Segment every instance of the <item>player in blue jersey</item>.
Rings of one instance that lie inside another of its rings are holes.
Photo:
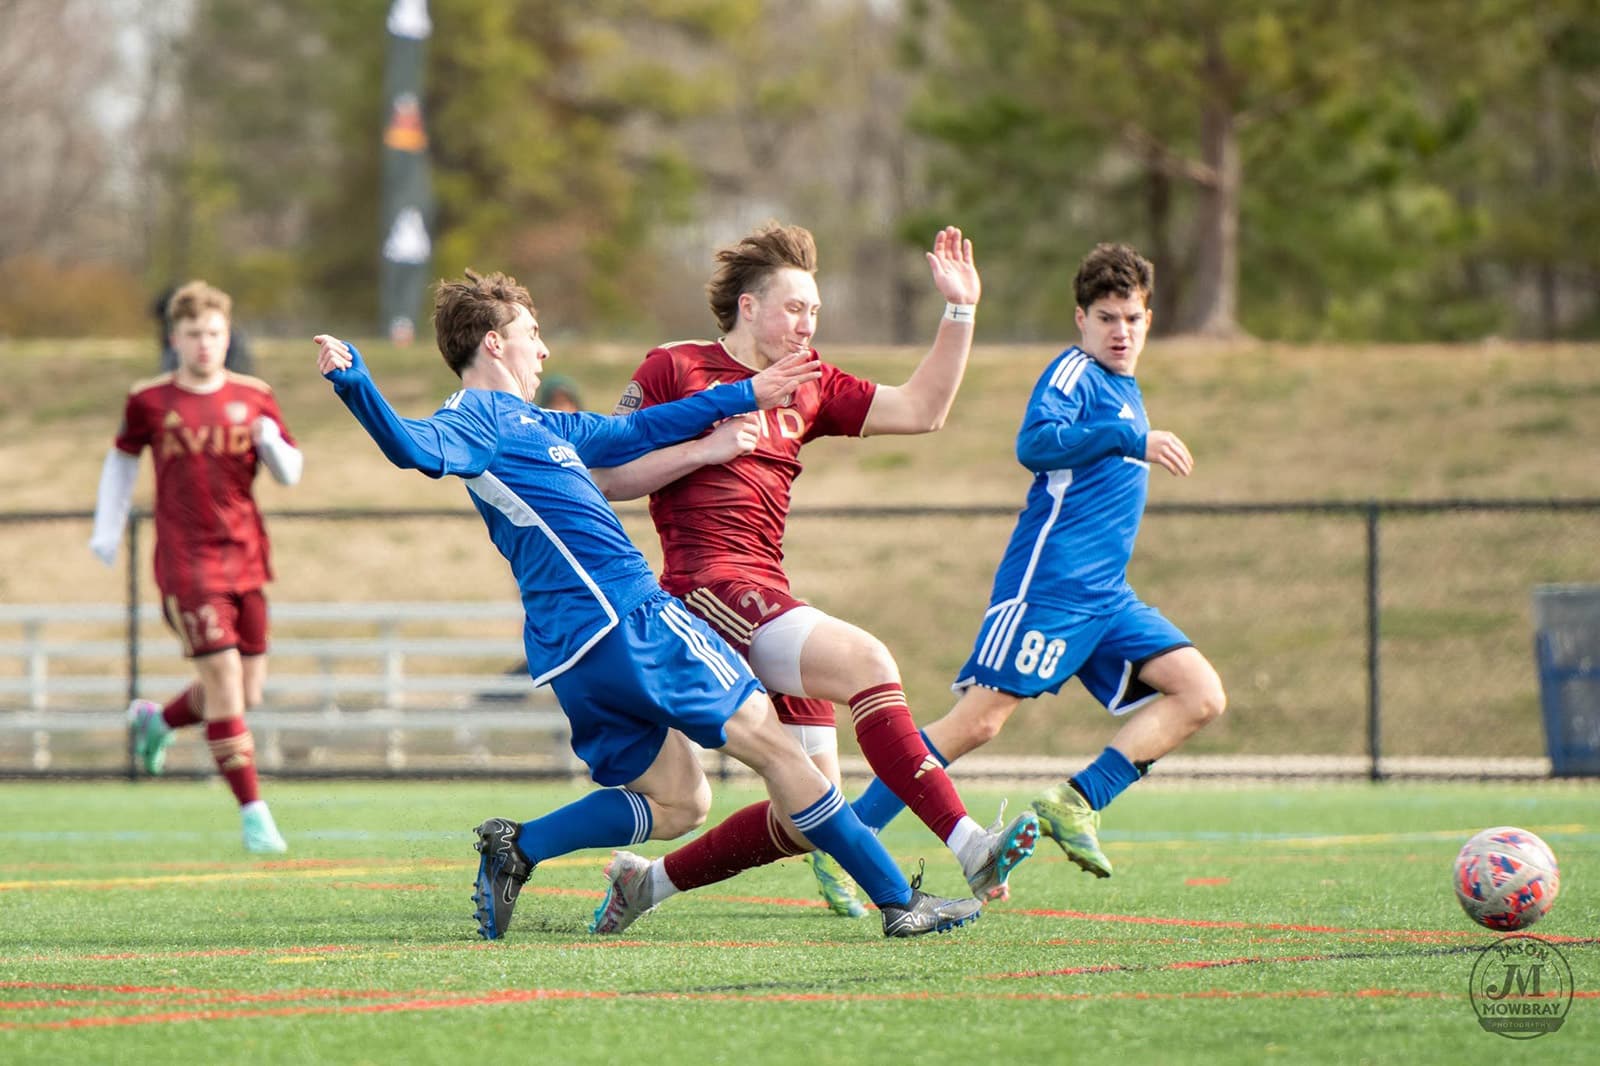
[[[1075,864],[1102,878],[1113,871],[1098,842],[1099,812],[1159,759],[1224,712],[1226,697],[1217,672],[1180,629],[1136,596],[1125,576],[1145,506],[1151,464],[1183,478],[1193,471],[1193,459],[1184,443],[1171,432],[1150,428],[1134,373],[1150,326],[1154,273],[1150,263],[1127,245],[1099,245],[1082,261],[1074,282],[1079,343],[1052,360],[1032,392],[1017,440],[1016,457],[1035,477],[995,579],[973,652],[952,687],[961,695],[949,713],[923,730],[931,753],[947,763],[993,739],[1023,700],[1058,690],[1073,675],[1115,716],[1129,716],[1100,755],[1070,779],[1032,801],[1044,834],[1053,837]],[[890,790],[875,779],[854,806],[866,824],[880,830],[903,808]]]
[[[961,925],[979,915],[979,901],[943,899],[923,893],[902,872],[776,718],[771,701],[736,651],[662,589],[589,474],[589,465],[614,466],[732,419],[706,439],[725,459],[754,446],[755,437],[738,416],[782,404],[796,387],[820,376],[814,356],[798,352],[751,378],[625,417],[551,411],[532,404],[548,355],[528,291],[503,274],[467,273],[464,281],[439,283],[434,316],[438,347],[463,386],[429,419],[401,419],[382,396],[355,349],[332,336],[318,336],[318,368],[393,464],[436,477],[459,476],[516,578],[525,610],[524,643],[535,684],[550,683],[571,724],[573,748],[602,789],[528,823],[492,817],[475,828],[480,859],[474,895],[479,935],[492,940],[504,935],[522,886],[539,862],[583,848],[616,847],[679,836],[704,823],[711,790],[690,742],[726,751],[762,776],[774,803],[803,835],[855,875],[882,912],[885,936],[913,936]],[[627,908],[630,902],[613,890],[602,907]]]

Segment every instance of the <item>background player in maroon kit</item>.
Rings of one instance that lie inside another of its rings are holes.
[[[938,232],[927,260],[936,288],[949,301],[933,345],[908,380],[899,386],[878,385],[823,362],[821,380],[798,389],[789,406],[761,413],[756,450],[719,465],[704,465],[699,441],[666,448],[621,467],[593,472],[608,496],[620,500],[651,493],[650,510],[664,549],[662,584],[740,649],[774,697],[780,718],[830,779],[839,779],[834,703],[848,705],[862,751],[879,777],[953,850],[979,899],[1001,898],[1010,869],[1032,852],[1038,821],[1027,812],[1007,826],[985,830],[973,820],[912,720],[894,658],[873,634],[818,610],[792,595],[782,565],[783,534],[802,444],[817,437],[928,433],[943,426],[965,372],[981,285],[970,242],[953,226]],[[670,344],[649,351],[618,403],[619,414],[680,398],[724,382],[742,380],[794,351],[810,350],[819,315],[815,242],[807,229],[771,223],[720,252],[707,293],[723,339]],[[806,851],[767,804],[757,803],[651,867],[652,900],[719,880],[738,871]],[[818,865],[824,895],[838,913],[862,913],[849,888],[828,865]],[[613,880],[638,881],[641,859],[622,851],[607,871]]]
[[[265,465],[277,481],[290,486],[300,478],[303,462],[266,382],[224,369],[232,313],[229,295],[198,280],[178,288],[168,305],[172,344],[180,357],[177,370],[132,386],[120,429],[103,466],[90,549],[109,566],[113,563],[127,517],[141,450],[150,447],[155,465],[155,577],[165,616],[197,670],[197,681],[163,707],[146,700],[135,700],[128,708],[136,754],[149,774],[161,773],[173,730],[203,721],[211,753],[240,805],[246,849],[274,854],[288,850],[260,793],[254,758],[254,742],[243,718],[246,708],[260,703],[266,670],[267,610],[262,588],[271,577],[267,535],[251,489],[259,465]]]

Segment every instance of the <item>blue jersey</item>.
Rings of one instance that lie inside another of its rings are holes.
[[[1052,362],[1038,381],[1029,402],[1016,445],[1017,460],[1036,475],[994,582],[990,605],[1023,602],[1053,605],[1087,613],[1113,612],[1136,598],[1125,577],[1146,503],[1149,465],[1143,458],[1150,427],[1135,378],[1109,372],[1075,345]]]
[[[382,396],[356,353],[352,368],[327,374],[337,393],[395,466],[418,469],[431,477],[456,476],[462,478],[497,547],[512,566],[526,614],[524,637],[530,675],[540,685],[571,667],[627,614],[660,589],[646,559],[630,541],[611,506],[590,476],[588,466],[615,467],[660,447],[693,437],[715,422],[757,408],[750,381],[719,386],[684,399],[622,416],[547,411],[509,392],[465,388],[449,397],[437,413],[423,420],[400,418]]]

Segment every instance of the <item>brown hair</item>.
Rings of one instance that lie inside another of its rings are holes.
[[[1109,295],[1124,299],[1139,292],[1147,309],[1153,297],[1154,269],[1151,263],[1127,244],[1100,243],[1082,261],[1073,282],[1077,307],[1088,309],[1095,301]]]
[[[726,333],[732,331],[737,321],[739,297],[746,292],[762,293],[773,274],[783,269],[791,268],[813,273],[817,270],[817,253],[813,235],[803,227],[771,221],[733,245],[718,250],[715,255],[717,267],[707,287],[708,300],[719,327]]]
[[[516,307],[525,307],[532,316],[536,314],[529,292],[512,277],[499,272],[481,275],[467,268],[464,281],[439,281],[436,288],[433,317],[437,345],[448,366],[459,376],[473,360],[486,332],[501,330],[516,317]]]
[[[214,310],[218,311],[231,322],[231,299],[229,295],[201,280],[192,280],[175,290],[167,302],[165,313],[169,329],[182,319],[197,319],[207,312]]]

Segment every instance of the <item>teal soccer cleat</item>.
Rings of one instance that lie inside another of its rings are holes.
[[[288,851],[288,845],[277,829],[273,818],[265,803],[257,801],[241,808],[244,848],[252,854],[281,854]]]
[[[130,704],[127,711],[135,758],[147,773],[153,776],[162,774],[167,751],[176,733],[164,722],[161,706],[147,699],[134,699]]]

